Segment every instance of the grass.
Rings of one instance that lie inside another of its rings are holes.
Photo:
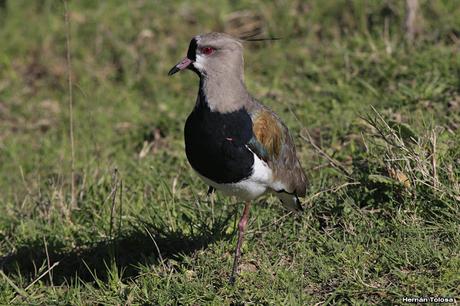
[[[401,304],[403,297],[430,296],[458,297],[460,282],[459,180],[460,174],[460,57],[459,53],[460,9],[455,1],[421,1],[421,15],[414,43],[405,42],[403,1],[273,1],[217,1],[212,5],[179,1],[73,1],[69,2],[74,99],[75,175],[76,209],[71,208],[71,150],[69,124],[64,7],[62,1],[7,1],[5,9],[0,6],[0,145],[0,304],[144,305],[259,304],[291,305],[332,304]],[[303,216],[289,216],[274,198],[259,199],[253,207],[242,260],[240,277],[234,287],[228,284],[236,235],[235,223],[242,209],[237,200],[217,195],[213,206],[206,196],[206,186],[198,180],[184,157],[182,128],[195,100],[197,79],[191,72],[167,78],[167,70],[185,54],[191,36],[213,30],[233,33],[262,31],[265,36],[283,37],[281,41],[245,44],[246,80],[250,92],[281,115],[295,137],[301,160],[311,181]],[[245,30],[238,25],[238,18],[244,18]]]

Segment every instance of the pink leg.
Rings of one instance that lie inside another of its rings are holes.
[[[251,206],[250,202],[246,202],[245,205],[242,217],[241,218],[238,225],[238,239],[236,248],[235,253],[234,260],[231,277],[230,278],[230,282],[232,285],[235,281],[237,273],[239,260],[241,256],[241,247],[243,240],[244,234],[249,217],[249,213],[250,207]]]

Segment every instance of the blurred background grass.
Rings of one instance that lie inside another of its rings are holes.
[[[243,303],[306,304],[317,303],[392,303],[403,295],[458,295],[460,283],[459,234],[459,212],[460,36],[460,7],[456,1],[419,1],[418,14],[408,40],[406,1],[327,1],[216,1],[210,2],[172,1],[69,1],[74,111],[76,193],[78,209],[71,209],[69,121],[66,52],[66,31],[63,2],[50,0],[30,1],[0,1],[0,242],[0,265],[5,272],[0,279],[0,302],[102,304],[133,303],[172,304]],[[245,43],[246,84],[252,94],[280,114],[295,136],[301,159],[310,177],[311,187],[304,218],[286,217],[276,201],[263,199],[255,206],[244,256],[242,279],[234,289],[226,284],[233,242],[235,200],[218,196],[214,208],[205,197],[206,186],[200,183],[188,164],[184,155],[182,130],[186,117],[193,107],[197,89],[197,77],[189,72],[167,78],[167,70],[185,55],[191,36],[209,31],[223,31],[237,35],[257,34],[261,37],[282,37],[276,42]],[[321,157],[302,136],[307,127],[312,140],[353,175],[347,177]],[[388,145],[378,132],[395,134],[423,160]],[[423,165],[431,165],[434,131],[438,174]],[[405,127],[417,138],[415,146],[402,132]],[[388,131],[381,121],[365,120],[380,116],[392,126]],[[48,274],[47,270],[55,261],[60,263]]]

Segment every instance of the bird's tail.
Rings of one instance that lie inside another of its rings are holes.
[[[297,212],[302,212],[303,210],[299,198],[294,194],[288,193],[284,191],[281,191],[276,193],[276,195],[280,200],[282,202],[283,206],[292,211]]]

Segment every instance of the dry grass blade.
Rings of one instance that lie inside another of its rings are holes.
[[[325,193],[331,192],[335,192],[334,193],[341,189],[350,186],[357,185],[361,184],[358,182],[348,182],[338,186],[325,189],[315,193],[316,194],[311,195],[307,200],[307,202],[310,202],[315,198]]]
[[[75,157],[74,134],[74,122],[73,109],[72,70],[71,62],[70,35],[70,23],[68,5],[68,0],[64,0],[65,17],[66,29],[66,60],[67,64],[68,84],[68,93],[69,115],[69,128],[70,132],[71,154],[71,208],[74,209],[76,208],[76,197],[75,174]]]
[[[432,171],[433,185],[434,187],[438,186],[439,180],[438,182],[437,167],[437,162],[436,160],[437,156],[437,152],[436,148],[437,144],[437,135],[436,131],[432,130],[430,140],[432,151],[431,157]]]
[[[32,287],[32,286],[49,273],[57,266],[59,265],[59,262],[56,262],[51,266],[38,277],[31,283],[25,288],[25,292],[26,291]]]
[[[51,270],[51,263],[49,254],[48,249],[47,243],[45,237],[43,237],[43,239],[45,250],[47,262],[48,270],[50,271],[49,276],[50,282],[52,287],[54,287],[53,278],[53,276]]]
[[[161,252],[157,243],[155,239],[151,233],[145,225],[144,228],[147,233],[151,239],[154,244],[156,249],[161,263],[163,267],[164,271],[167,271],[167,266],[166,268],[165,262],[162,256]]]
[[[117,192],[119,187],[119,182],[118,171],[119,170],[115,169],[114,170],[112,177],[113,184],[111,192],[109,196],[110,198],[111,196],[111,203],[110,218],[109,233],[109,237],[112,238],[113,224],[115,209]]]
[[[341,163],[330,156],[316,144],[310,134],[306,128],[303,129],[307,136],[300,134],[300,137],[309,143],[315,150],[317,152],[323,157],[329,161],[330,165],[336,169],[345,176],[350,179],[353,179],[351,175],[351,172],[344,167]]]

